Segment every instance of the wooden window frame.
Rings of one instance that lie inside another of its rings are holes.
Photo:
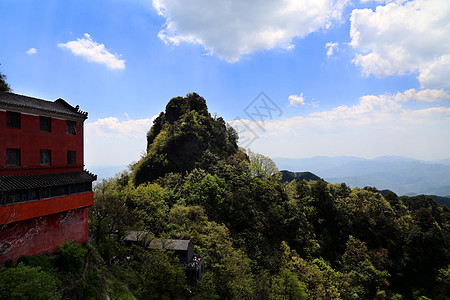
[[[76,165],[76,151],[72,150],[67,150],[67,164],[70,165]]]
[[[7,128],[16,129],[21,129],[21,113],[17,112],[7,111],[6,114],[6,126]]]
[[[10,148],[6,149],[6,166],[20,166],[21,164],[21,150],[19,149],[13,148]],[[16,158],[13,163],[11,160],[11,156],[14,156],[12,155],[16,156]]]
[[[45,149],[41,149],[40,152],[40,165],[51,165],[51,150]],[[47,158],[49,159],[46,159]]]
[[[52,122],[51,117],[48,117],[40,116],[40,131],[43,132],[51,132],[51,124]]]
[[[76,129],[76,121],[67,120],[67,134],[74,135],[76,135],[77,134]]]

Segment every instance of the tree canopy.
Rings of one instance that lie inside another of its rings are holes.
[[[135,166],[132,177],[135,185],[156,179],[170,172],[177,172],[182,173],[190,171],[197,167],[208,169],[220,160],[234,154],[238,151],[237,141],[238,137],[236,131],[225,123],[222,117],[216,118],[211,116],[207,110],[206,101],[195,92],[184,97],[176,97],[170,100],[165,109],[155,120],[147,135],[147,153]]]
[[[95,247],[67,244],[46,259],[22,259],[15,271],[0,270],[1,282],[7,282],[16,293],[19,289],[13,279],[21,273],[34,288],[41,282],[30,279],[30,273],[50,281],[41,289],[46,297],[121,299],[431,299],[448,299],[450,276],[450,210],[426,196],[400,197],[393,193],[383,194],[374,187],[351,188],[344,183],[331,184],[315,177],[308,181],[297,178],[288,182],[282,182],[277,168],[271,159],[260,154],[237,149],[237,135],[221,119],[209,116],[204,99],[195,94],[172,99],[149,131],[147,153],[130,172],[126,171],[96,185],[94,189],[94,203],[89,216],[91,240]],[[147,249],[144,244],[130,246],[123,240],[129,231],[144,231],[148,239],[191,239],[195,244],[195,252],[204,255],[206,273],[198,283],[189,282],[174,253],[163,249]]]
[[[9,85],[6,81],[6,75],[5,75],[0,72],[0,91],[10,92],[11,90],[11,89]]]

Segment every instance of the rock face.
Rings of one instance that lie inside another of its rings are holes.
[[[185,97],[172,98],[167,105],[165,111],[160,113],[147,135],[147,155],[136,164],[133,173],[133,181],[135,185],[154,180],[170,172],[178,172],[183,173],[198,167],[206,169],[218,161],[236,153],[238,149],[237,142],[238,136],[235,130],[226,124],[222,117],[211,117],[208,111],[205,99],[193,92]]]

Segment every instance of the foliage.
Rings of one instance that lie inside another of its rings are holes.
[[[183,299],[186,291],[185,286],[185,277],[184,270],[179,266],[174,264],[175,260],[168,252],[158,249],[147,250],[139,247],[135,247],[131,249],[132,253],[135,258],[131,266],[133,270],[133,282],[129,285],[132,286],[137,297],[141,299]]]
[[[0,91],[9,92],[11,92],[11,89],[9,85],[6,81],[6,75],[5,75],[0,72]]]
[[[344,183],[331,184],[319,179],[307,181],[298,178],[290,182],[280,182],[278,169],[269,157],[236,148],[237,135],[222,119],[209,116],[204,99],[195,94],[172,99],[147,134],[147,153],[132,169],[131,174],[124,173],[98,184],[94,190],[94,205],[90,212],[90,233],[95,246],[64,244],[54,255],[38,258],[25,257],[20,260],[29,267],[58,277],[59,295],[66,298],[157,299],[434,299],[446,299],[449,293],[450,237],[450,210],[425,196],[399,197],[390,191],[382,193],[373,187],[351,188]],[[161,249],[149,249],[136,245],[129,245],[123,238],[131,231],[145,231],[147,236],[168,239],[191,239],[195,244],[195,252],[204,255],[206,272],[200,282],[189,282],[174,253]]]
[[[212,118],[208,112],[205,99],[194,93],[184,97],[177,97],[170,100],[165,109],[155,120],[153,125],[147,135],[147,153],[136,165],[132,175],[133,183],[136,185],[156,179],[170,172],[188,172],[197,167],[207,169],[219,161],[237,152],[237,135],[233,128],[229,127],[222,118]]]
[[[89,218],[91,233],[97,245],[99,244],[101,238],[107,235],[116,234],[118,239],[125,235],[125,228],[128,223],[133,220],[133,216],[125,202],[121,191],[124,187],[121,182],[122,178],[118,176],[109,181],[105,180],[105,179],[94,187],[94,204],[89,213]]]
[[[250,162],[250,170],[252,175],[263,180],[272,179],[276,181],[281,181],[281,174],[278,169],[274,161],[270,159],[270,158],[258,153],[255,153],[249,149],[247,152]]]
[[[76,274],[80,274],[83,270],[85,259],[88,249],[78,244],[71,243],[66,241],[64,245],[58,247],[58,249],[55,253],[57,257],[55,261],[57,267],[61,270],[69,273]]]
[[[307,299],[307,296],[303,289],[302,284],[299,280],[297,276],[288,269],[284,268],[280,270],[280,274],[275,278],[272,289],[272,293],[270,298],[276,300],[280,299],[285,300],[294,300]]]
[[[0,269],[0,299],[25,299],[60,299],[57,290],[59,283],[58,279],[55,275],[42,270],[42,268],[37,266],[27,266],[23,263],[19,263],[16,267],[10,268],[4,268]]]

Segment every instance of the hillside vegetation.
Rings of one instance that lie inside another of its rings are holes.
[[[81,259],[77,271],[50,268],[25,260],[18,266],[0,272],[2,283],[14,269],[33,268],[56,279],[46,286],[55,297],[71,299],[91,298],[133,299],[447,299],[450,292],[450,210],[425,196],[401,197],[389,192],[383,197],[377,189],[371,187],[350,189],[346,184],[330,184],[321,180],[280,182],[281,176],[271,158],[237,148],[237,135],[223,120],[209,115],[204,99],[195,94],[173,98],[154,123],[148,134],[147,154],[129,170],[101,182],[95,188],[95,203],[90,212],[90,229],[94,248],[87,246],[83,252],[70,254]],[[126,245],[122,239],[129,230],[150,232],[149,238],[193,239],[197,253],[205,255],[206,275],[196,284],[187,281],[184,273],[171,252]],[[68,273],[77,285],[70,286],[67,281]],[[113,264],[105,266],[104,262],[113,257]],[[8,294],[0,288],[0,299]]]

